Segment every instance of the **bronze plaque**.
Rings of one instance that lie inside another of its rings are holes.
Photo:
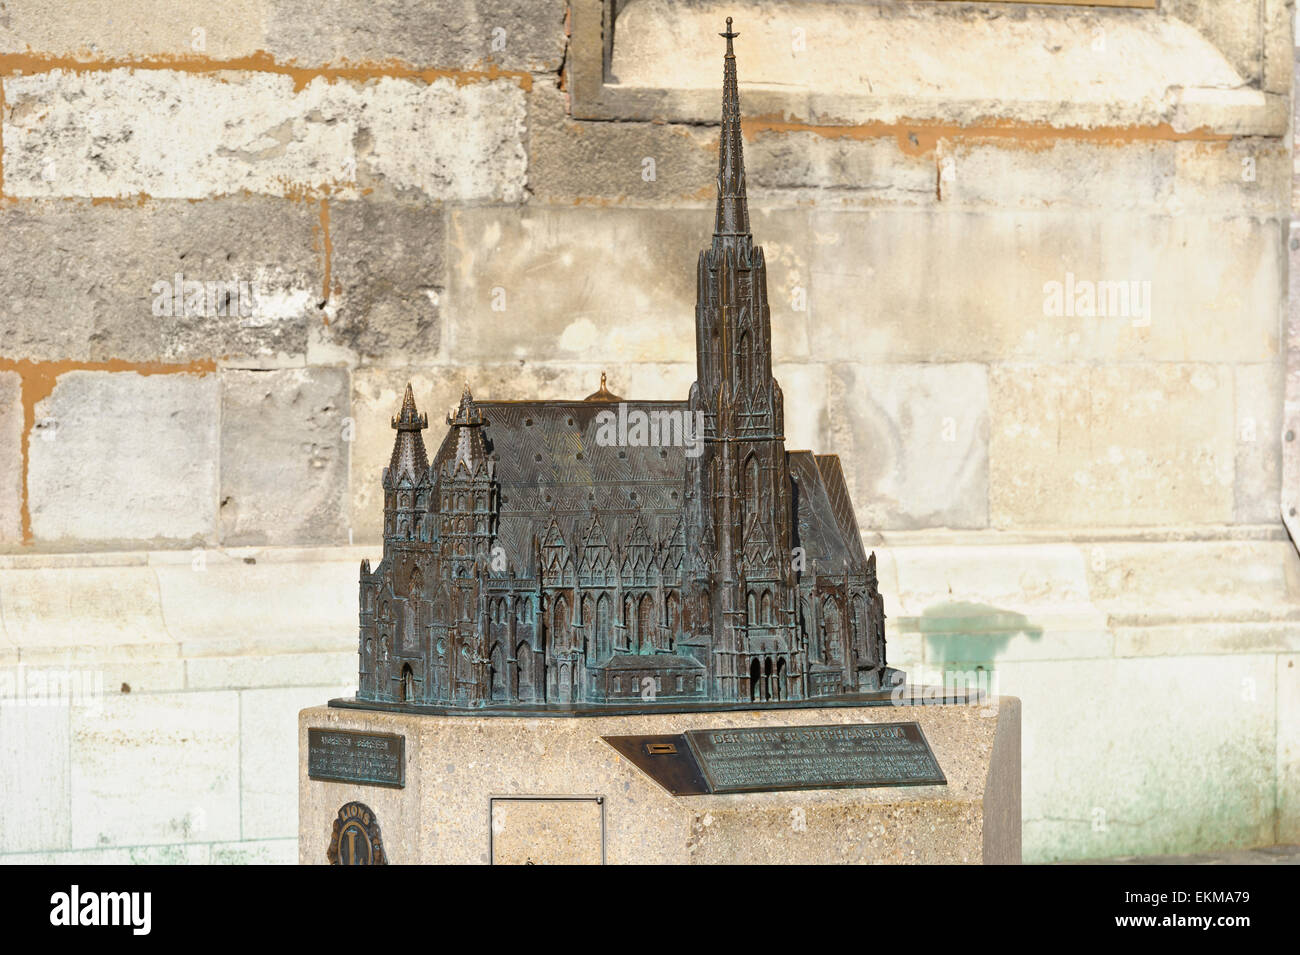
[[[676,796],[706,794],[711,792],[684,734],[666,735],[612,736],[602,737],[606,742],[671,794]]]
[[[846,724],[703,730],[692,730],[676,736],[638,736],[604,737],[607,742],[674,795],[741,792],[924,785],[946,785],[946,779],[917,721],[900,723]]]
[[[404,736],[397,734],[371,733],[308,728],[308,774],[311,779],[403,788],[405,783]]]
[[[327,859],[331,865],[386,865],[387,861],[383,848],[378,821],[373,811],[362,802],[350,802],[341,807],[332,828],[331,839],[327,852]]]

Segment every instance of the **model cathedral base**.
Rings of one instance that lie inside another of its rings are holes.
[[[625,402],[604,387],[581,402],[474,401],[468,386],[431,463],[421,435],[428,423],[407,387],[389,467],[384,472],[384,553],[374,571],[363,561],[360,576],[360,665],[358,702],[475,709],[550,706],[818,700],[881,690],[901,682],[902,674],[886,666],[883,610],[873,555],[866,556],[837,457],[785,449],[782,393],[772,374],[771,332],[763,249],[753,243],[748,218],[735,60],[728,20],[715,226],[711,244],[698,258],[696,320],[697,378],[686,401]]]

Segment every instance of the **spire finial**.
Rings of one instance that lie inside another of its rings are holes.
[[[464,390],[458,406],[454,409],[447,419],[447,423],[456,426],[468,425],[475,426],[483,423],[482,416],[472,395],[468,380],[466,380]]]
[[[392,418],[392,428],[399,430],[418,430],[427,427],[427,415],[422,415],[418,413],[415,403],[411,385],[408,381],[404,394],[402,406],[397,417]]]
[[[607,376],[606,372],[602,371],[600,381],[600,386],[597,391],[587,396],[584,400],[589,401],[607,401],[618,402],[624,400],[607,389]]]
[[[726,17],[726,32],[718,34],[727,40],[726,56],[734,56],[732,40],[740,34],[732,31],[732,17]]]

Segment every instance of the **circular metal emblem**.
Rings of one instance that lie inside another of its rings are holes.
[[[379,825],[373,811],[362,802],[349,802],[341,807],[334,822],[327,857],[331,865],[387,865],[382,844]]]

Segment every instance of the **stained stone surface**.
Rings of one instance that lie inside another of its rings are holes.
[[[230,71],[219,76],[164,70],[121,69],[88,73],[54,71],[6,78],[4,191],[7,196],[200,198],[245,193],[285,196],[308,190],[333,190],[348,198],[368,189],[416,192],[438,200],[518,202],[522,197],[527,161],[523,148],[525,93],[513,78],[463,84],[446,77],[424,83],[386,75],[366,84],[332,83],[317,77],[299,91],[290,75]],[[202,117],[203,135],[178,135],[172,116]]]
[[[413,363],[435,358],[439,343],[439,304],[445,292],[443,218],[434,207],[424,204],[338,201],[330,205],[331,271],[331,297],[328,308],[328,339],[368,361]]]
[[[22,462],[21,445],[23,425],[23,411],[21,401],[21,378],[16,372],[0,371],[0,543],[14,541],[20,538],[21,528]]]
[[[489,818],[498,820],[493,842],[498,861],[592,861],[596,814],[591,804],[560,805],[534,798],[532,807],[510,800],[499,817],[502,797],[582,796],[603,798],[606,861],[611,864],[840,863],[1015,863],[1020,861],[1020,703],[1015,697],[996,697],[986,705],[832,708],[571,718],[435,717],[316,707],[300,712],[299,857],[303,864],[323,864],[334,818],[342,804],[357,799],[375,811],[391,864],[489,862]],[[604,735],[674,733],[692,729],[893,722],[918,720],[947,779],[948,785],[673,797],[602,741]],[[308,727],[396,733],[406,736],[407,786],[399,789],[310,780],[306,774],[306,739]]]
[[[74,370],[60,376],[50,395],[37,403],[34,414],[39,436],[30,439],[27,481],[33,533],[38,541],[54,543],[93,540],[105,545],[128,539],[189,544],[211,538],[216,526],[219,386],[215,375],[189,374],[152,375]]]
[[[223,544],[240,545],[299,542],[327,544],[345,542],[349,425],[349,382],[346,370],[333,368],[291,368],[264,371],[226,370],[221,374],[221,495],[219,523]],[[277,462],[268,480],[268,460]]]
[[[315,306],[320,295],[320,252],[313,246],[321,215],[318,206],[244,195],[202,202],[147,200],[122,206],[98,205],[90,201],[40,200],[0,208],[0,296],[5,302],[4,322],[0,322],[0,359],[158,362],[183,363],[217,357],[236,362],[265,362],[306,352],[309,331],[321,322]],[[197,309],[173,298],[178,274],[183,281],[229,284],[249,298],[218,299]]]

